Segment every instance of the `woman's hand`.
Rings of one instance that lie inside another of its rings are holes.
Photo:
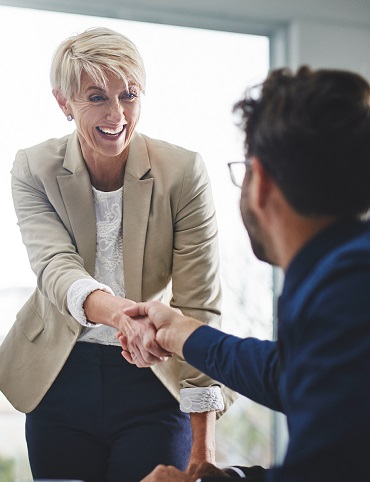
[[[167,360],[172,354],[160,347],[156,340],[156,330],[154,326],[147,317],[129,318],[125,326],[125,334],[122,330],[117,333],[117,337],[122,347],[122,355],[129,363],[134,364],[141,368],[150,366]]]
[[[147,319],[152,323],[156,332],[156,342],[165,350],[169,353],[174,353],[183,358],[182,348],[185,342],[190,335],[203,324],[192,318],[184,316],[178,309],[171,308],[158,301],[151,301],[149,302],[139,303],[125,308],[124,312],[128,320]]]
[[[118,335],[124,350],[124,358],[131,363],[141,367],[148,367],[156,363],[165,361],[172,354],[161,348],[156,340],[156,329],[147,316],[137,318],[131,317],[125,315],[124,310],[137,304],[134,301],[112,295],[100,290],[95,290],[86,299],[84,305],[85,315],[90,322],[102,324],[116,328],[118,331]]]

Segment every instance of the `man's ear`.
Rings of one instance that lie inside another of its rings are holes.
[[[70,114],[69,109],[67,105],[67,100],[59,90],[53,89],[52,93],[57,101],[58,104],[61,109],[66,116],[69,114]]]
[[[265,207],[270,195],[273,184],[272,178],[261,162],[256,156],[252,160],[252,169],[254,178],[255,200],[258,207],[261,208]]]

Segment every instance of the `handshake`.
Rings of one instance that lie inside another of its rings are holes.
[[[123,309],[124,316],[121,321],[122,329],[118,331],[117,337],[122,347],[122,355],[130,363],[142,367],[148,367],[156,363],[164,362],[174,354],[183,358],[183,347],[186,341],[193,332],[203,324],[192,318],[183,315],[179,310],[171,308],[158,301],[151,301],[137,304],[132,303]],[[197,460],[196,453],[184,472],[172,466],[159,465],[141,481],[144,482],[198,482],[202,480],[217,481],[227,479],[234,480],[235,472],[220,469],[208,461]],[[247,480],[262,481],[261,477]]]
[[[154,364],[164,362],[174,354],[183,357],[182,349],[184,344],[187,339],[202,323],[192,318],[184,316],[179,310],[169,307],[158,301],[150,301],[130,305],[123,310],[123,315],[117,337],[122,347],[122,355],[129,363],[134,364],[141,368],[148,367]]]

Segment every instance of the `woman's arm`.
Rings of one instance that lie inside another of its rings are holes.
[[[67,292],[70,286],[77,280],[85,278],[93,279],[86,268],[86,261],[77,252],[75,234],[69,220],[64,201],[57,180],[58,175],[67,172],[61,167],[63,160],[59,151],[63,151],[63,145],[49,143],[51,145],[19,151],[13,164],[11,181],[13,201],[18,223],[31,267],[37,278],[37,285],[42,294],[54,304],[62,314],[69,314],[67,303]],[[87,196],[83,196],[85,204],[77,207],[83,210],[85,218],[89,218],[90,211],[94,222],[94,209],[91,199],[91,206]],[[84,183],[80,181],[80,190],[84,192]],[[89,183],[88,174],[85,182]]]

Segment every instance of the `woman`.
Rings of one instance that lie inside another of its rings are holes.
[[[51,82],[54,96],[67,120],[76,123],[75,133],[18,152],[12,170],[12,191],[18,222],[33,270],[37,276],[37,288],[18,314],[16,322],[0,348],[0,388],[17,409],[26,413],[26,436],[32,473],[35,478],[77,478],[89,482],[117,481],[136,482],[160,463],[170,464],[182,469],[203,461],[214,462],[214,415],[230,403],[231,395],[180,359],[161,350],[154,340],[154,328],[138,321],[130,326],[122,310],[135,301],[160,299],[207,323],[218,324],[220,301],[215,214],[208,177],[199,155],[176,146],[135,133],[140,114],[140,98],[145,88],[145,73],[142,60],[134,44],[121,34],[104,28],[95,28],[66,40],[56,50],[51,69]],[[126,335],[132,364],[123,359],[116,335],[118,329]],[[164,363],[146,369],[155,359]]]

